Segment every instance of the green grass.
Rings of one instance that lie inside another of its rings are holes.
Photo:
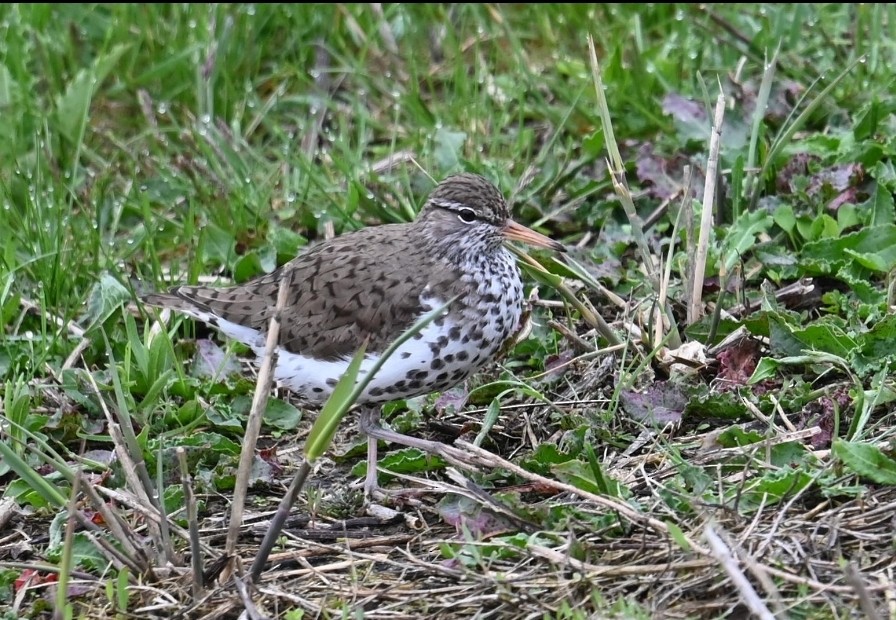
[[[434,181],[461,170],[481,172],[513,198],[514,215],[574,247],[575,268],[538,256],[551,274],[541,277],[533,335],[477,380],[464,410],[441,414],[455,425],[501,421],[485,435],[485,447],[536,473],[630,505],[696,540],[712,506],[725,506],[716,519],[782,510],[807,512],[825,501],[848,508],[858,495],[885,502],[896,467],[885,446],[892,441],[894,214],[896,9],[888,5],[154,5],[12,5],[0,7],[0,397],[3,409],[0,489],[33,511],[23,526],[34,535],[63,509],[76,464],[120,487],[120,470],[76,457],[108,454],[113,444],[103,408],[135,421],[135,441],[174,498],[178,472],[168,468],[173,447],[185,446],[201,494],[229,492],[252,380],[193,371],[196,339],[209,333],[187,321],[174,322],[168,338],[150,338],[151,320],[134,302],[137,292],[211,276],[242,281],[271,270],[325,235],[412,218]],[[681,166],[706,169],[710,121],[720,83],[728,97],[720,159],[720,191],[707,262],[707,278],[730,277],[728,293],[704,289],[706,317],[692,326],[685,323],[688,235],[678,195],[645,233],[653,256],[664,258],[675,241],[666,309],[684,340],[711,346],[741,326],[761,347],[761,356],[739,349],[671,390],[669,360],[630,336],[625,355],[580,359],[564,373],[545,371],[582,353],[547,322],[553,319],[597,349],[606,343],[555,285],[560,277],[624,336],[634,324],[652,337],[657,290],[645,277],[634,234],[606,170],[607,146],[588,56],[587,35],[594,36],[607,103],[637,213],[644,219],[665,200],[659,189],[682,183]],[[560,585],[548,597],[505,582],[502,597],[522,596],[532,617],[578,617],[577,604],[588,613],[637,617],[657,612],[651,595],[663,591],[670,606],[682,602],[661,579],[652,593],[622,576],[570,579],[544,555],[527,556],[512,537],[485,548],[459,537],[445,557],[476,557],[466,569],[488,581],[493,567],[550,572]],[[622,542],[640,531],[624,518],[511,490],[505,499],[544,530],[575,533],[539,541],[588,564],[634,562],[591,536],[595,531]],[[308,419],[280,393],[264,429],[269,443],[291,446]],[[798,616],[819,617],[843,601],[780,580],[783,602]],[[436,397],[387,407],[396,431],[425,433]],[[651,483],[618,458],[651,430]],[[344,482],[359,459],[359,439],[348,436],[334,453],[332,480]],[[766,446],[760,442],[819,423],[834,456],[812,452],[805,436]],[[401,450],[384,462],[398,471],[440,473],[439,464]],[[774,288],[812,276],[818,298],[775,299]],[[658,402],[683,426],[677,435],[663,434],[647,421]],[[11,604],[18,571],[0,559],[0,608]],[[778,53],[765,115],[753,112],[768,60]],[[839,558],[880,569],[882,558],[846,543]],[[524,482],[498,469],[476,478],[490,490]],[[704,580],[734,601],[738,595],[717,566]],[[42,473],[53,489],[26,481],[7,458]],[[715,460],[688,452],[717,430]],[[335,595],[328,613],[355,609],[356,601]],[[103,574],[99,562],[76,558],[78,569]],[[601,285],[630,304],[622,309],[598,289]],[[407,606],[419,612],[440,602],[423,598]],[[59,560],[56,539],[37,553]],[[746,300],[750,311],[730,317],[726,313]],[[495,615],[512,613],[500,601],[490,603]],[[710,617],[723,611],[708,607],[690,613]],[[739,533],[745,524],[735,519],[723,524]],[[246,351],[218,340],[228,354]]]

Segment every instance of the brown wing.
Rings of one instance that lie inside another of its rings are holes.
[[[152,295],[145,298],[145,302],[188,311],[192,309],[264,332],[274,310],[281,278],[288,278],[289,294],[282,322],[281,345],[289,351],[327,359],[353,354],[366,336],[370,336],[369,350],[381,351],[423,312],[419,299],[422,290],[429,280],[425,275],[446,269],[426,262],[426,257],[409,250],[407,243],[407,225],[387,225],[362,230],[316,245],[276,271],[244,284],[226,288],[183,286],[173,288],[168,295]]]

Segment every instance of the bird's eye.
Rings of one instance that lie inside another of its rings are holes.
[[[471,209],[467,208],[463,208],[458,211],[458,216],[461,221],[467,223],[473,223],[476,219],[476,213]]]

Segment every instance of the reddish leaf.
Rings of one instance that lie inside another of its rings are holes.
[[[809,441],[812,446],[817,449],[824,449],[830,447],[834,438],[833,434],[835,425],[837,410],[842,413],[852,406],[852,399],[849,394],[848,387],[844,385],[836,388],[829,394],[810,402],[804,407],[800,421],[800,428],[815,426],[820,427],[822,432],[811,437]]]
[[[639,148],[636,160],[636,174],[638,179],[647,190],[650,196],[660,200],[666,200],[674,196],[681,190],[685,188],[684,166],[691,162],[685,156],[678,154],[672,157],[666,157],[658,155],[651,144],[644,144]],[[694,173],[694,181],[691,189],[698,195],[702,194],[703,176],[697,167],[691,166]]]
[[[745,385],[754,372],[760,356],[760,344],[752,338],[741,338],[718,354],[719,369],[718,378],[725,381],[721,389]]]
[[[441,393],[434,405],[435,410],[440,414],[452,414],[461,410],[465,404],[469,394],[464,383],[461,384]]]
[[[657,382],[652,385],[642,392],[623,390],[620,394],[620,402],[626,413],[635,420],[662,425],[667,423],[680,421],[682,414],[687,403],[687,397],[680,387],[670,382]]]

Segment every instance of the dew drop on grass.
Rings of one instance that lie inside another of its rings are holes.
[[[290,204],[294,203],[296,199],[296,194],[292,192],[288,192],[285,197],[286,203]]]
[[[194,29],[197,27],[197,23],[196,20],[192,19],[188,21],[188,28],[190,29]]]
[[[30,330],[26,330],[25,333],[25,338],[28,340],[33,340],[34,338],[34,333]]]
[[[256,13],[256,8],[254,4],[251,4],[247,6],[245,10],[245,14],[249,16],[254,16]]]
[[[168,112],[169,108],[169,104],[166,102],[160,102],[157,107],[157,113],[160,115],[166,115]]]

